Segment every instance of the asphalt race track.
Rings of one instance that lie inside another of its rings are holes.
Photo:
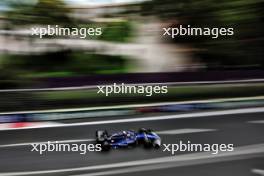
[[[264,112],[243,113],[220,115],[212,115],[190,118],[171,118],[174,114],[170,113],[161,115],[165,117],[152,120],[145,120],[150,117],[137,117],[138,120],[132,121],[128,121],[134,117],[106,118],[91,119],[92,123],[86,121],[85,124],[80,123],[70,126],[70,125],[36,129],[10,130],[0,130],[0,176],[23,175],[73,175],[88,176],[111,175],[139,176],[146,175],[160,176],[163,175],[170,176],[174,175],[185,176],[252,176],[264,175]],[[93,143],[96,129],[106,129],[111,132],[121,130],[134,129],[136,130],[141,127],[153,129],[159,133],[164,144],[173,144],[182,141],[200,144],[234,144],[235,150],[232,152],[224,152],[214,155],[209,152],[178,152],[174,155],[167,151],[163,152],[164,146],[160,149],[145,149],[140,146],[135,148],[121,149],[115,149],[109,152],[92,152],[82,155],[77,152],[51,152],[41,155],[36,152],[31,152],[32,147],[30,143],[54,141],[81,143]],[[113,120],[110,124],[107,120]]]

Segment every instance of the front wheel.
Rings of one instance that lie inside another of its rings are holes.
[[[155,139],[157,140],[154,140],[152,144],[154,148],[159,149],[161,145],[161,140],[159,139]]]

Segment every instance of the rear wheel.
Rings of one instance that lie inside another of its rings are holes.
[[[108,132],[106,130],[102,131],[103,130],[99,130],[97,131],[96,132],[96,141],[98,142],[102,142],[106,140],[108,136]]]
[[[109,151],[111,148],[110,144],[108,143],[110,142],[105,141],[101,144],[102,150],[103,151]]]
[[[128,145],[134,148],[135,147],[139,144],[138,143],[135,139],[135,142],[134,142]]]

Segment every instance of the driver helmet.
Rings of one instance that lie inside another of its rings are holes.
[[[123,135],[127,136],[127,132],[126,131],[122,131]]]

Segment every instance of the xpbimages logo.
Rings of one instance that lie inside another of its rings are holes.
[[[192,152],[210,152],[213,154],[217,154],[220,152],[230,152],[234,151],[234,144],[197,144],[190,142],[192,141],[187,141],[187,143],[186,143],[182,141],[177,142],[179,143],[169,144],[163,144],[163,152],[168,152],[175,156],[176,152],[187,152],[185,151]]]
[[[77,36],[81,38],[85,38],[88,36],[98,36],[102,35],[102,28],[77,28],[75,27],[71,28],[61,27],[57,25],[53,26],[52,25],[48,25],[45,27],[39,27],[31,28],[32,33],[30,34],[33,36],[39,36],[39,38],[43,38],[43,36]]]
[[[234,29],[232,28],[227,28],[223,27],[219,28],[215,28],[203,27],[205,28],[197,27],[191,27],[191,25],[187,25],[186,27],[182,25],[178,26],[180,27],[174,28],[163,28],[164,34],[163,32],[163,36],[168,36],[172,38],[174,38],[177,36],[210,36],[210,37],[215,39],[219,37],[220,36],[230,36],[234,35]]]
[[[123,83],[122,84],[118,84],[114,83],[113,85],[99,86],[97,86],[98,90],[97,94],[105,94],[103,95],[108,96],[111,94],[142,94],[146,96],[151,96],[154,94],[164,94],[168,93],[168,86],[164,86],[156,85],[157,86],[149,85],[127,85]]]
[[[60,143],[57,141],[53,142],[49,141],[46,143],[37,143],[31,144],[32,150],[31,148],[31,152],[36,152],[40,154],[41,155],[50,152],[77,152],[83,155],[87,153],[88,152],[98,152],[102,151],[101,144],[80,144],[70,143],[72,144],[64,143]]]

